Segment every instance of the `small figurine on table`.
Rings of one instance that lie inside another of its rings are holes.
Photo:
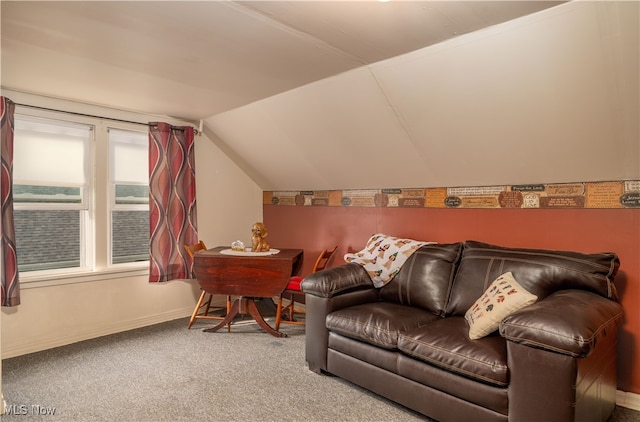
[[[270,250],[270,246],[266,240],[268,233],[265,226],[262,222],[256,222],[252,228],[252,252],[265,252]]]

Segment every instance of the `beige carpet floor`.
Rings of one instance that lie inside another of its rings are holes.
[[[420,415],[336,377],[315,374],[308,370],[304,358],[304,327],[289,325],[281,327],[288,337],[278,338],[271,336],[249,321],[241,321],[232,326],[232,332],[204,333],[203,328],[211,327],[211,322],[196,321],[191,330],[186,330],[187,318],[169,322],[14,358],[3,360],[3,391],[9,413],[2,417],[2,421],[132,421],[398,421],[427,420]],[[640,413],[618,407],[609,422],[640,421]]]

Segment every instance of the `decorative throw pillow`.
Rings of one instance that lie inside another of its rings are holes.
[[[502,320],[513,313],[533,303],[537,300],[537,296],[530,293],[526,290],[516,281],[511,272],[507,272],[494,280],[484,293],[465,313],[465,317],[470,327],[469,334],[469,338],[473,340],[481,338],[497,330]]]

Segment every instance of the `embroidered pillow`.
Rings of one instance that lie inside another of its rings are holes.
[[[501,321],[508,316],[525,307],[533,303],[537,300],[537,296],[532,294],[527,291],[516,281],[511,272],[507,272],[494,280],[484,293],[465,313],[465,317],[470,327],[469,334],[469,338],[473,340],[481,338],[497,330]]]

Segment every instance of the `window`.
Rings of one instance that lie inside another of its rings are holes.
[[[89,149],[93,131],[91,126],[16,117],[14,137],[14,210],[18,264],[20,272],[66,268],[88,268],[90,264],[87,259],[92,239],[88,225],[91,208],[89,160]]]
[[[14,140],[14,209],[18,270],[25,275],[42,275],[73,272],[90,272],[111,267],[140,266],[140,262],[149,260],[149,221],[147,132],[136,125],[119,124],[111,128],[98,118],[79,117],[72,122],[51,117],[48,113],[27,116],[16,112]]]
[[[135,132],[110,129],[109,134],[111,173],[111,264],[144,261],[149,261],[149,225],[148,152],[148,134]]]

